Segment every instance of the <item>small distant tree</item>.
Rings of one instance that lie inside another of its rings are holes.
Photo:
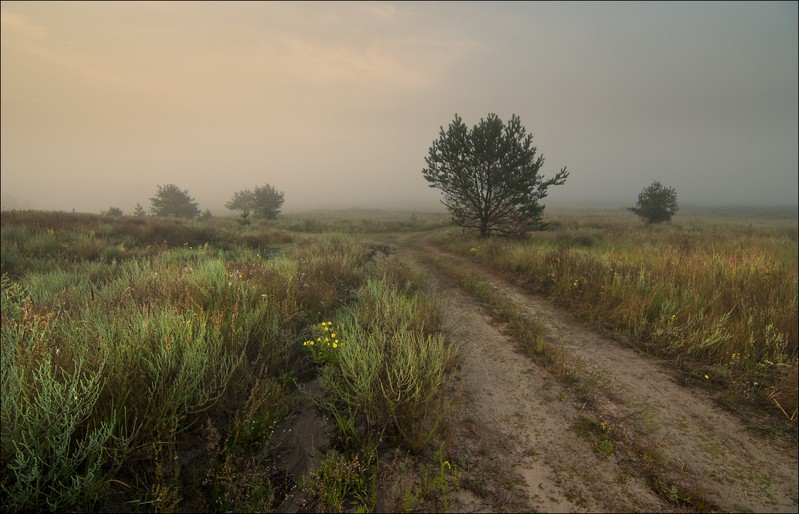
[[[142,217],[147,215],[145,210],[140,203],[137,203],[133,211],[133,215],[138,217]]]
[[[450,212],[455,223],[462,227],[478,229],[482,238],[492,233],[520,235],[527,231],[545,228],[543,217],[544,206],[538,202],[546,197],[549,186],[562,185],[569,175],[564,167],[553,177],[545,180],[539,173],[544,161],[543,155],[537,155],[531,134],[527,134],[518,116],[513,115],[506,125],[497,115],[492,113],[469,130],[457,113],[446,131],[442,127],[438,139],[434,141],[425,160],[428,166],[421,171],[430,186],[442,190],[442,202]]]
[[[227,209],[237,211],[242,211],[241,217],[244,225],[249,223],[248,217],[254,205],[254,196],[252,191],[248,190],[236,191],[231,200],[225,204]]]
[[[275,219],[280,212],[284,199],[284,193],[279,191],[269,184],[255,188],[253,192],[254,199],[253,212],[256,217],[267,219]]]
[[[654,181],[651,185],[644,188],[639,194],[636,206],[627,209],[640,217],[648,224],[653,224],[671,220],[678,210],[678,205],[676,192],[674,188],[664,186],[658,181]]]
[[[107,210],[102,212],[102,214],[112,216],[121,216],[123,215],[123,211],[119,208],[115,207],[111,207]]]
[[[276,218],[284,201],[284,193],[279,191],[267,183],[266,185],[257,187],[253,190],[244,190],[236,192],[231,200],[226,203],[226,207],[231,210],[238,210],[242,211],[240,223],[245,224],[249,223],[248,217],[251,210],[255,217],[267,219],[272,219]]]
[[[200,212],[197,202],[189,195],[187,190],[180,190],[175,184],[168,184],[164,186],[158,186],[158,190],[155,196],[150,198],[151,204],[150,211],[153,215],[190,218],[197,216]]]
[[[199,217],[200,222],[201,221],[207,221],[211,219],[212,218],[212,214],[210,210],[211,209],[206,209]]]

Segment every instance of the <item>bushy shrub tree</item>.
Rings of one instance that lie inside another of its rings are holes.
[[[670,220],[678,210],[678,205],[676,192],[674,188],[664,186],[658,181],[654,181],[651,185],[644,188],[639,194],[636,206],[627,209],[640,217],[648,224],[658,223]]]
[[[170,184],[163,186],[158,185],[158,190],[155,196],[150,198],[151,204],[150,210],[152,214],[159,216],[165,216],[187,218],[192,218],[198,215],[200,211],[198,204],[192,197],[190,197],[187,190],[180,190],[175,184]]]
[[[258,186],[253,190],[244,190],[235,192],[231,200],[226,203],[226,207],[231,210],[238,210],[242,211],[242,219],[246,223],[251,210],[256,218],[271,219],[275,219],[280,212],[281,207],[284,201],[284,193],[268,184],[263,186]]]

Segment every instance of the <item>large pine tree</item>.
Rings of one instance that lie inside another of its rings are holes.
[[[443,197],[442,202],[450,212],[455,223],[462,227],[478,229],[482,238],[493,233],[519,235],[531,230],[542,229],[544,207],[539,201],[546,197],[549,186],[562,185],[568,176],[567,168],[562,168],[554,177],[546,180],[538,173],[544,162],[543,155],[536,156],[537,149],[532,144],[532,135],[527,133],[518,116],[513,115],[507,125],[493,112],[470,130],[457,114],[446,131],[442,127],[438,138],[430,148],[422,174],[432,187],[441,189]]]

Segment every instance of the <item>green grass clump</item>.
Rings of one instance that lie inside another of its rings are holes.
[[[2,424],[3,430],[2,459],[7,472],[15,478],[9,483],[3,483],[4,510],[69,510],[81,505],[93,507],[101,497],[108,474],[107,467],[119,462],[126,457],[129,441],[122,439],[112,440],[116,426],[116,411],[107,419],[87,423],[95,408],[104,385],[102,371],[87,374],[82,359],[76,362],[72,371],[54,370],[50,356],[46,355],[35,369],[24,370],[12,365],[13,356],[5,355],[4,343]],[[24,371],[30,371],[30,378],[23,375]]]
[[[448,369],[452,366],[453,350],[440,334],[434,333],[438,324],[436,308],[429,299],[416,294],[403,296],[382,280],[368,280],[357,292],[358,301],[340,316],[340,339],[335,366],[325,366],[322,376],[323,387],[332,395],[333,405],[340,417],[344,415],[355,419],[353,436],[358,440],[379,434],[396,437],[410,449],[418,451],[426,444],[430,434],[431,410],[446,380]]]
[[[335,450],[331,450],[322,463],[308,474],[302,485],[307,495],[315,498],[317,510],[321,512],[346,512],[354,507],[373,511],[372,492],[372,473],[369,468],[357,454],[342,454]]]
[[[305,490],[315,499],[317,508],[327,512],[353,508],[373,510],[383,494],[393,494],[393,484],[383,483],[377,448],[390,444],[417,455],[436,447],[433,443],[445,439],[447,430],[443,404],[443,387],[447,384],[455,363],[456,348],[448,343],[440,332],[440,311],[437,302],[430,294],[420,272],[390,255],[362,267],[360,285],[353,293],[352,301],[336,311],[336,323],[325,321],[316,326],[304,345],[320,368],[326,408],[335,423],[335,451],[309,476]]]

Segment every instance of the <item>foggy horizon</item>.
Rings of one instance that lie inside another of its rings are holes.
[[[286,194],[282,212],[349,208],[442,211],[440,190],[429,188],[421,173],[429,147],[458,113],[470,128],[492,112],[506,122],[516,113],[545,160],[541,173],[548,178],[565,166],[571,174],[564,185],[550,188],[544,206],[632,206],[641,190],[656,180],[676,190],[680,206],[796,207],[799,184],[799,42],[796,2],[586,3],[491,3],[53,2],[2,2],[0,193],[2,208],[100,212],[114,206],[129,214],[139,202],[147,211],[159,185],[174,184],[215,215],[236,215],[223,206],[238,191],[269,183]]]

